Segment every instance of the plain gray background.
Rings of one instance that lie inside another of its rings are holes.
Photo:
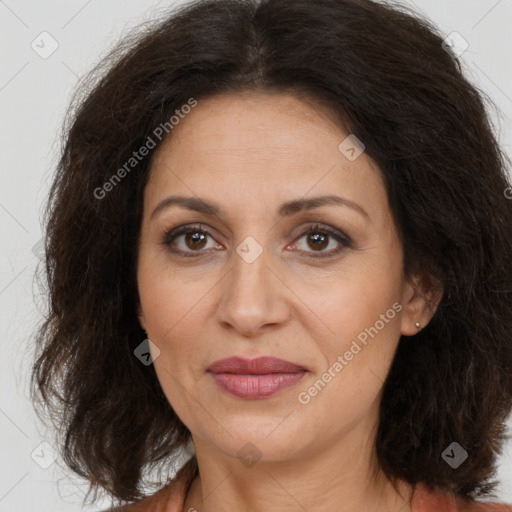
[[[41,215],[52,172],[58,156],[61,122],[75,84],[119,38],[141,22],[152,18],[177,2],[157,2],[137,0],[49,0],[44,2],[8,0],[0,2],[0,36],[2,64],[0,71],[1,146],[0,157],[0,223],[1,229],[0,272],[1,350],[0,369],[0,512],[72,512],[82,510],[98,510],[98,507],[80,507],[86,483],[66,470],[60,457],[53,461],[53,449],[45,443],[51,440],[37,420],[28,396],[28,371],[31,361],[31,336],[40,316],[38,309],[41,302],[34,281],[34,273],[39,260],[33,248],[42,237]],[[502,113],[494,118],[500,141],[510,156],[512,143],[512,34],[512,0],[418,0],[414,2],[403,0],[404,4],[413,5],[436,23],[446,36],[456,30],[470,45],[461,57],[468,78],[491,97]],[[508,444],[500,460],[499,477],[502,481],[498,498],[512,504],[512,444]],[[47,56],[53,46],[58,45],[55,51]]]

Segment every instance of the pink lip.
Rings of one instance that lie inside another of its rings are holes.
[[[233,357],[215,362],[208,369],[217,385],[226,392],[238,397],[248,399],[260,399],[274,394],[281,390],[293,385],[303,378],[307,370],[303,367],[283,360],[271,357],[261,357],[251,360],[238,357]]]

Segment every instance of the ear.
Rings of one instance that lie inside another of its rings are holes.
[[[415,323],[419,323],[421,330],[427,326],[435,312],[443,295],[443,287],[441,282],[429,274],[427,275],[423,272],[417,272],[410,278],[406,280],[402,297],[403,312],[401,320],[401,335],[410,336],[417,334],[419,330]]]
[[[140,325],[144,331],[147,331],[145,320],[144,312],[143,311],[140,302],[138,302],[137,305],[137,315],[139,322]]]

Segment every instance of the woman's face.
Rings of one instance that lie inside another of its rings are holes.
[[[415,321],[424,326],[431,317],[417,290],[403,276],[403,251],[391,216],[384,183],[374,162],[337,127],[327,111],[287,94],[222,95],[202,100],[182,119],[156,153],[145,192],[138,270],[140,300],[139,321],[160,352],[153,352],[156,373],[169,403],[193,435],[195,446],[204,446],[221,456],[254,457],[269,461],[311,457],[349,442],[352,451],[367,442],[377,424],[380,393],[401,334],[416,334]],[[250,376],[235,365],[209,371],[213,363],[231,357],[254,359],[262,356],[275,357],[296,365],[288,368],[255,365]],[[190,226],[190,232],[173,237],[171,231]],[[189,200],[165,204],[160,203],[178,195]]]

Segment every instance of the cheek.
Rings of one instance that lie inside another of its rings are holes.
[[[140,301],[143,309],[148,333],[152,335],[157,342],[164,344],[170,339],[192,338],[192,331],[195,326],[199,327],[198,317],[204,309],[207,302],[208,291],[215,285],[214,278],[209,279],[207,273],[203,272],[196,277],[190,272],[181,272],[171,265],[162,257],[153,257],[141,254],[138,270],[138,285]]]
[[[200,339],[204,314],[204,289],[197,284],[181,281],[179,275],[169,269],[154,270],[156,267],[142,264],[139,268],[138,279],[140,300],[143,309],[148,337],[159,348],[159,354],[154,360],[154,368],[161,387],[168,401],[183,422],[188,425],[191,419],[187,412],[193,404],[186,398],[190,395],[184,390],[194,391],[196,377],[199,375],[201,362],[196,340]],[[192,416],[198,415],[201,411],[195,411]]]
[[[381,320],[378,315],[361,315],[356,318],[356,311],[347,308],[334,325],[337,334],[327,346],[326,338],[315,340],[322,350],[325,360],[324,366],[309,379],[298,391],[296,398],[301,405],[300,410],[309,418],[313,428],[321,429],[326,438],[337,438],[342,432],[347,433],[365,418],[372,422],[377,422],[378,405],[382,389],[392,361],[400,334],[397,307],[382,308],[385,320]]]
[[[326,411],[338,418],[359,417],[377,398],[390,367],[400,336],[400,317],[403,306],[400,302],[400,270],[389,266],[386,273],[383,267],[371,269],[367,266],[357,268],[353,267],[330,280],[330,287],[320,285],[309,296],[308,306],[317,313],[326,328],[311,335],[324,357],[324,367],[300,391],[304,392],[300,401],[310,408]]]
[[[294,293],[301,297],[310,312],[308,318],[316,317],[322,322],[324,336],[318,336],[318,342],[329,352],[341,350],[361,333],[378,322],[377,328],[383,332],[393,331],[395,334],[399,332],[397,318],[399,316],[400,304],[396,305],[401,299],[401,284],[400,269],[391,265],[371,265],[364,261],[347,264],[332,273],[314,277],[314,281],[304,281],[294,286]]]

